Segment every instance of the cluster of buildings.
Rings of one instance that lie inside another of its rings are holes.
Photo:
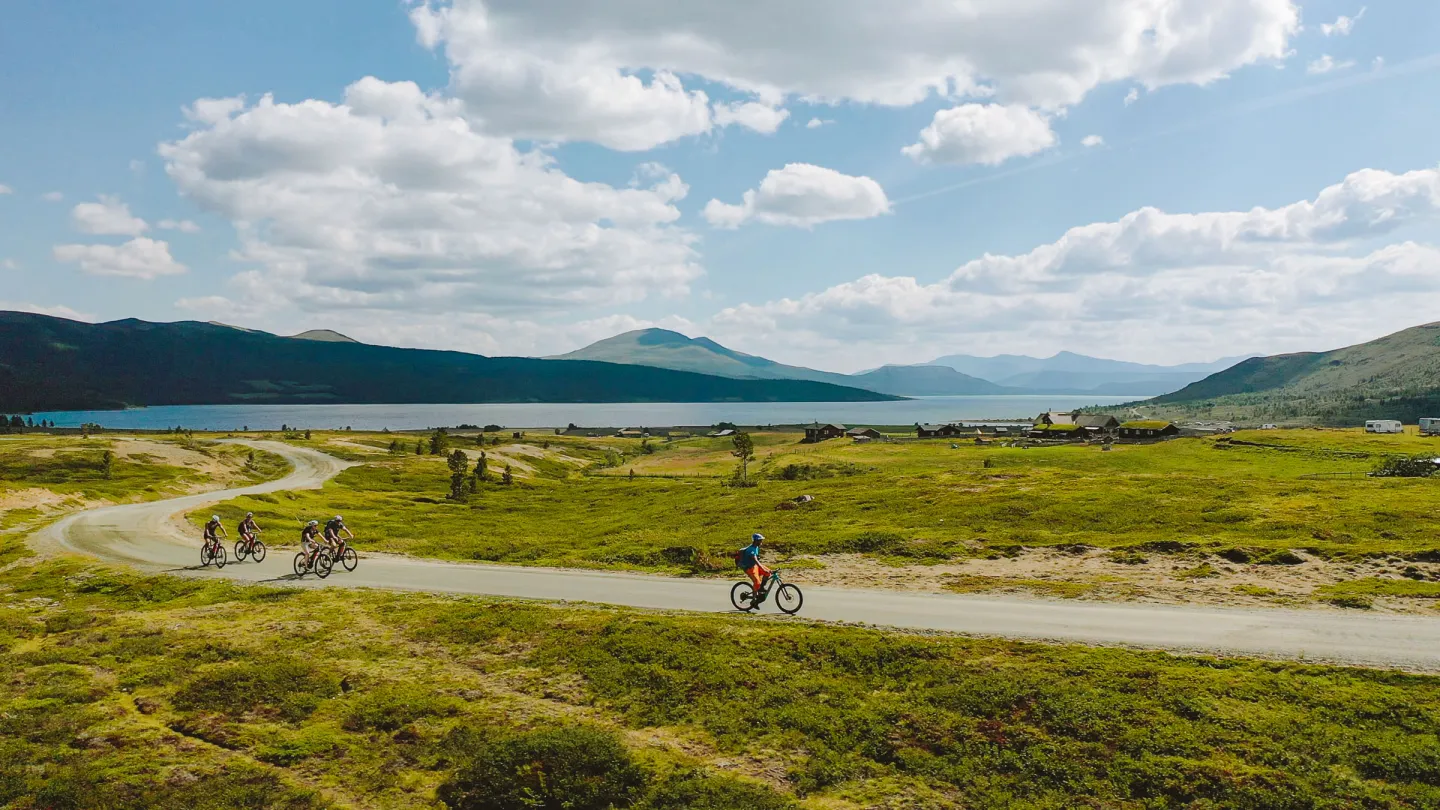
[[[953,439],[989,436],[995,438],[1024,438],[1074,441],[1115,439],[1132,440],[1157,440],[1179,435],[1182,430],[1172,422],[1159,420],[1136,420],[1123,422],[1111,415],[1074,412],[1049,411],[1039,415],[1028,425],[1023,422],[987,422],[920,424],[913,426],[916,438],[925,439],[946,438]],[[845,437],[864,442],[886,438],[874,428],[848,428],[844,425],[814,423],[805,428],[806,442],[816,442]]]

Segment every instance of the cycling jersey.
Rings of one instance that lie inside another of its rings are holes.
[[[218,521],[210,521],[205,525],[204,532],[205,539],[213,539],[217,536],[217,532],[221,525]]]
[[[245,519],[238,525],[238,531],[242,534],[253,534],[258,531],[258,527],[253,519]]]
[[[742,569],[749,569],[759,564],[758,557],[760,548],[756,545],[752,544],[740,550],[739,555],[739,564]]]
[[[339,535],[339,531],[345,528],[343,521],[331,520],[325,524],[325,531],[327,536],[338,537]]]

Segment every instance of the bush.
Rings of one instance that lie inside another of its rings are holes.
[[[437,797],[453,810],[512,810],[519,807],[540,810],[602,810],[630,807],[639,798],[646,782],[646,774],[613,733],[589,727],[580,726],[536,731],[492,740],[482,740],[465,753],[469,761],[438,788]]]
[[[793,801],[764,785],[742,781],[732,777],[693,771],[678,774],[659,783],[643,806],[647,810],[733,810],[740,807],[746,810],[790,810],[796,806]]]
[[[1304,562],[1303,558],[1291,551],[1287,550],[1278,550],[1270,553],[1256,560],[1259,564],[1266,565],[1298,565]]]
[[[339,693],[338,676],[298,658],[275,657],[210,669],[192,678],[176,692],[173,702],[177,709],[207,711],[237,716],[259,709],[267,709],[292,722],[297,722],[310,716],[323,700]]]
[[[374,730],[393,732],[415,721],[428,717],[456,715],[461,703],[456,698],[435,694],[434,690],[416,685],[402,685],[382,688],[350,696],[347,701],[348,710],[342,726],[348,731]]]
[[[1414,456],[1391,456],[1386,458],[1373,470],[1373,475],[1380,477],[1429,477],[1435,474],[1437,470],[1433,455],[1418,455]]]

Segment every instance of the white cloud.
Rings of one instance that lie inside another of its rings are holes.
[[[715,315],[710,333],[742,350],[785,346],[783,360],[857,367],[919,354],[919,361],[949,351],[983,354],[1005,351],[1051,352],[1064,348],[1087,353],[1159,361],[1181,357],[1312,348],[1317,337],[1330,344],[1371,338],[1406,325],[1434,320],[1433,299],[1440,291],[1440,249],[1408,240],[1374,249],[1373,242],[1410,224],[1440,222],[1440,169],[1397,174],[1374,170],[1356,172],[1310,199],[1275,209],[1174,215],[1146,207],[1117,220],[1073,228],[1056,241],[1018,255],[985,255],[962,265],[946,278],[928,284],[911,277],[873,274],[800,297],[731,307]]]
[[[1355,25],[1365,14],[1367,8],[1362,6],[1359,11],[1352,18],[1341,14],[1334,23],[1322,23],[1320,27],[1323,35],[1327,37],[1336,36],[1345,36],[1351,33]]]
[[[202,98],[181,109],[187,119],[202,126],[213,126],[228,119],[245,108],[245,101],[243,96],[219,98]]]
[[[1377,56],[1372,60],[1371,69],[1377,71],[1383,69],[1385,64],[1385,60],[1383,56]]]
[[[48,202],[61,202],[64,198],[63,192],[58,191],[50,191],[41,195],[41,199]]]
[[[846,175],[831,169],[804,163],[793,163],[767,173],[757,189],[746,191],[740,204],[728,204],[712,199],[704,208],[704,216],[714,227],[735,228],[751,219],[773,225],[809,227],[830,221],[864,219],[889,213],[890,204],[881,186],[871,178]]]
[[[0,300],[0,310],[37,314],[70,319],[79,321],[94,322],[97,318],[92,314],[80,312],[68,307],[60,305],[52,306],[44,306],[26,302],[14,302]]]
[[[200,226],[190,220],[161,219],[157,224],[157,227],[163,230],[176,230],[185,233],[196,233],[201,230]]]
[[[0,261],[0,269],[11,270],[19,270],[20,265],[14,258],[6,258]]]
[[[715,123],[720,126],[727,126],[731,124],[738,124],[763,134],[773,134],[790,115],[789,110],[774,107],[758,102],[745,102],[726,105],[716,104],[713,111]]]
[[[184,273],[187,268],[173,259],[166,242],[143,237],[137,237],[119,245],[97,244],[74,244],[58,245],[53,248],[53,256],[59,262],[78,263],[82,271],[90,275],[113,276],[149,280],[159,277]]]
[[[0,184],[0,195],[4,195],[13,194],[13,189],[9,186],[4,184]]]
[[[1127,107],[1139,100],[1140,93],[1138,88],[1131,88],[1124,98],[1123,103]]]
[[[1212,82],[1243,66],[1283,57],[1300,23],[1294,0],[1112,0],[1103,3],[1039,0],[1024,3],[911,3],[902,10],[870,0],[794,0],[780,5],[760,0],[735,0],[723,4],[638,0],[599,4],[582,0],[540,3],[458,0],[420,4],[411,13],[421,43],[445,50],[455,91],[488,132],[526,138],[593,141],[618,149],[644,149],[709,130],[715,123],[701,82],[723,85],[774,108],[789,97],[815,103],[857,102],[907,107],[933,97],[960,98],[995,94],[1002,103],[1055,109],[1076,103],[1101,83],[1132,81],[1147,88]]]
[[[823,119],[816,117],[812,117],[806,124],[806,128],[810,129],[814,129],[833,124],[836,122],[830,119]]]
[[[1089,148],[1103,145],[1104,141],[1103,136],[1093,134],[1084,137],[1081,142],[1082,146]]]
[[[1308,63],[1306,70],[1308,74],[1319,75],[1350,68],[1355,65],[1354,60],[1336,61],[1330,54],[1324,54],[1320,57]]]
[[[930,125],[921,131],[919,142],[903,148],[903,153],[920,162],[932,163],[997,165],[1011,158],[1032,155],[1056,145],[1057,139],[1046,116],[1024,106],[991,104],[965,104],[954,108],[937,111]]]
[[[187,199],[236,223],[241,243],[235,258],[252,267],[230,281],[237,299],[310,311],[367,310],[372,314],[401,311],[523,313],[581,305],[600,306],[641,300],[651,294],[682,294],[700,274],[691,234],[674,224],[681,214],[674,204],[689,191],[679,177],[654,164],[642,167],[648,187],[624,188],[578,181],[561,172],[544,152],[519,150],[511,140],[480,134],[461,116],[458,101],[424,94],[415,84],[366,78],[347,87],[343,105],[314,100],[285,105],[268,98],[218,119],[159,149],[169,175]]]
[[[100,195],[97,203],[78,203],[72,210],[72,221],[76,229],[84,233],[103,235],[118,235],[137,236],[147,230],[149,226],[144,220],[131,215],[127,205],[112,196]]]

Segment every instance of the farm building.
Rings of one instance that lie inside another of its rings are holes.
[[[650,434],[645,430],[633,428],[619,430],[615,435],[620,438],[648,438]]]
[[[805,428],[806,437],[805,442],[817,442],[841,437],[845,435],[847,429],[844,425],[834,424],[823,424],[815,423]]]
[[[1110,433],[1117,429],[1120,425],[1119,420],[1113,416],[1102,414],[1078,414],[1075,418],[1075,425],[1092,435]]]
[[[1042,425],[1077,425],[1078,412],[1059,412],[1049,411],[1041,414],[1035,418],[1033,424],[1037,426]]]
[[[845,434],[852,439],[859,439],[863,438],[873,440],[879,439],[883,436],[879,431],[873,428],[866,428],[859,427],[850,429]]]
[[[1150,439],[1161,438],[1178,435],[1179,429],[1174,423],[1160,420],[1141,420],[1122,423],[1118,426],[1117,433],[1120,438],[1131,439]]]
[[[952,438],[962,435],[963,430],[958,426],[950,424],[939,425],[931,424],[922,424],[917,426],[917,438]]]
[[[1075,424],[1036,424],[1026,434],[1029,438],[1070,440],[1086,437],[1087,432],[1082,426]]]
[[[732,429],[724,429],[722,430],[716,431],[709,434],[709,437],[716,438],[727,438],[733,436],[736,431]]]
[[[1378,419],[1380,420],[1367,420],[1365,424],[1365,431],[1368,433],[1403,433],[1403,424],[1398,420]]]

